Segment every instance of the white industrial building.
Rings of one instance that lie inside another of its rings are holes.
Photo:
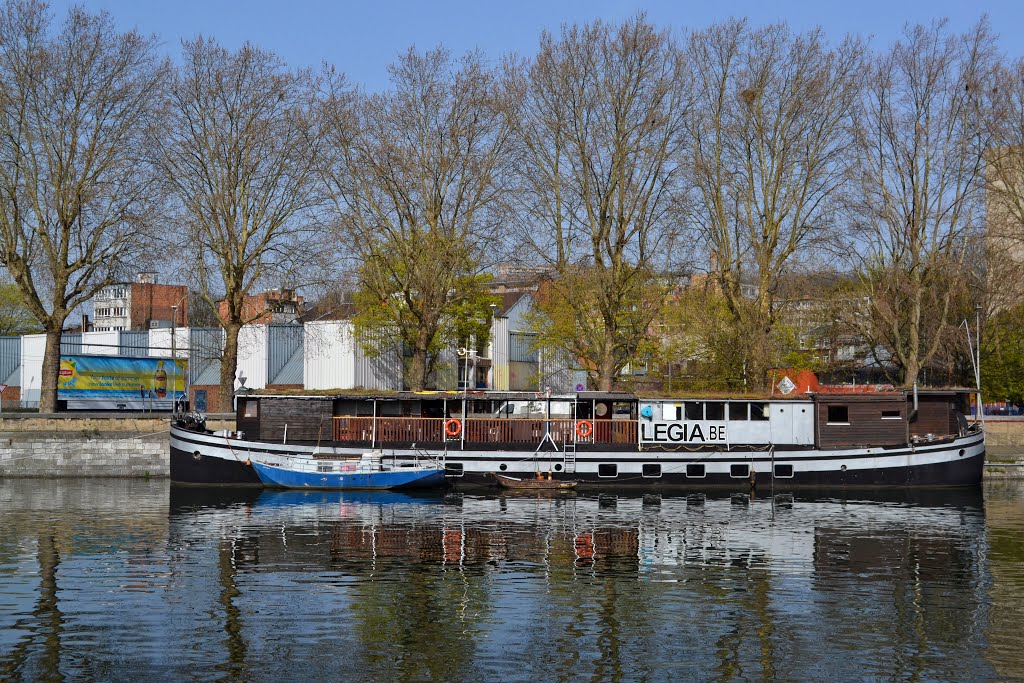
[[[300,324],[244,326],[239,336],[238,373],[249,389],[279,388],[320,390],[347,389],[403,390],[404,367],[401,346],[385,335],[378,341],[379,353],[367,354],[349,320],[329,320]],[[505,305],[494,313],[489,344],[475,352],[464,347],[462,355],[454,344],[442,350],[437,359],[432,384],[441,389],[470,388],[505,391],[512,390],[568,392],[586,384],[585,372],[566,363],[547,363],[532,347],[532,334],[526,330],[525,317],[529,307],[529,296],[505,295]],[[172,346],[177,356],[189,359],[188,380],[192,405],[202,408],[207,402],[207,394],[218,387],[224,334],[220,328],[179,327],[137,331],[115,330],[63,335],[62,355],[172,356]],[[21,356],[6,363],[12,376],[20,379],[22,406],[38,406],[45,335],[27,335],[0,346],[0,350]]]

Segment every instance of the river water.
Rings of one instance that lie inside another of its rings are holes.
[[[0,482],[0,680],[450,680],[454,681],[621,680],[930,680],[1024,680],[1024,482],[988,483],[983,490],[878,496],[769,498],[674,496],[503,496],[200,491],[139,480],[8,480]]]

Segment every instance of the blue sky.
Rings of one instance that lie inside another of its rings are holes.
[[[145,32],[159,34],[171,55],[177,55],[179,40],[201,34],[212,36],[231,48],[247,40],[273,50],[295,66],[316,66],[326,60],[348,74],[352,81],[376,90],[386,85],[386,65],[412,44],[422,49],[443,43],[457,53],[478,47],[494,57],[510,51],[532,55],[541,29],[557,30],[562,22],[582,22],[600,18],[615,22],[644,9],[656,24],[676,29],[701,27],[732,16],[749,18],[757,25],[785,19],[798,30],[820,25],[835,39],[848,32],[873,37],[876,46],[893,42],[906,22],[925,22],[937,17],[948,17],[958,30],[968,28],[985,12],[1001,37],[1000,46],[1012,57],[1024,56],[1024,0],[1000,0],[991,2],[870,0],[837,2],[833,0],[723,1],[668,0],[644,3],[607,0],[523,0],[505,3],[460,0],[447,2],[373,2],[315,2],[311,0],[270,1],[184,0],[157,2],[153,0],[88,0],[80,3],[91,10],[106,9],[112,13],[122,28],[136,27]],[[59,18],[71,2],[52,3]]]

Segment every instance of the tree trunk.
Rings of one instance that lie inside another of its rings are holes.
[[[40,380],[40,392],[39,413],[52,413],[57,412],[57,387],[59,378],[60,362],[60,347],[64,319],[58,321],[54,320],[46,330],[46,340]]]
[[[917,355],[912,350],[908,357],[905,365],[903,369],[903,377],[902,386],[908,388],[912,387],[918,380],[920,372],[920,366]]]
[[[224,324],[225,340],[220,372],[220,384],[219,411],[224,412],[232,412],[234,408],[234,384],[237,367],[238,349],[238,338],[241,325],[236,322],[228,322]]]
[[[410,391],[421,391],[426,388],[427,372],[427,357],[428,353],[426,348],[418,348],[414,350],[409,366],[407,378]]]
[[[609,392],[612,391],[615,377],[615,367],[614,350],[609,342],[601,355],[597,381],[599,391]]]

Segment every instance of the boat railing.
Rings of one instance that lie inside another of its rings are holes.
[[[637,441],[637,422],[632,420],[578,420],[559,418],[547,420],[540,418],[422,418],[361,416],[357,417],[334,417],[333,422],[333,440],[339,442],[354,442],[379,444],[396,443],[436,444],[458,442],[473,444],[510,444],[535,445],[543,439],[547,430],[555,444],[631,444]]]

